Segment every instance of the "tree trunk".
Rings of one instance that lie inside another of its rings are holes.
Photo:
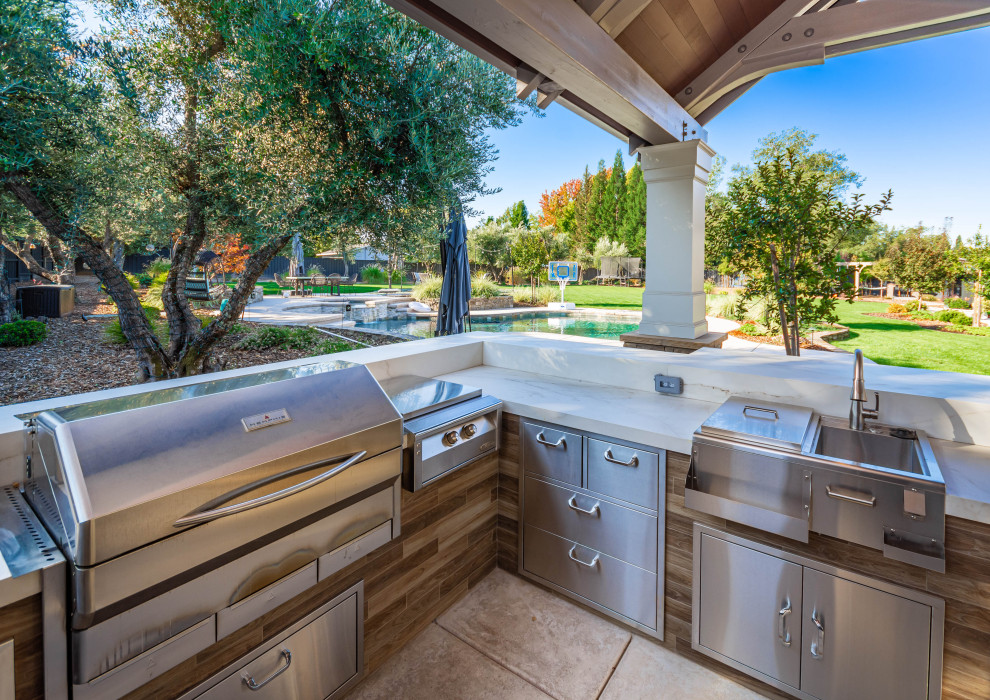
[[[775,288],[783,342],[785,349],[786,355],[795,355],[789,340],[790,331],[785,303],[783,298],[780,280],[780,274],[776,248],[772,243],[769,246]]]
[[[0,233],[0,244],[18,258],[27,268],[30,273],[53,283],[58,283],[58,279],[56,275],[39,264],[31,253],[32,239],[30,236],[23,241],[19,242],[8,240]]]
[[[53,262],[55,276],[58,284],[74,284],[75,280],[75,276],[74,257],[69,249],[60,241],[48,235],[45,245],[49,255]]]
[[[5,256],[6,254],[6,247],[0,244],[0,325],[11,322],[13,307],[9,291],[9,281],[6,272]],[[1,237],[3,232],[0,232]]]
[[[170,368],[169,359],[159,340],[155,335],[136,294],[126,279],[103,249],[84,231],[39,198],[30,185],[22,181],[7,180],[5,187],[16,199],[22,203],[51,236],[64,243],[71,249],[78,250],[81,256],[104,285],[117,305],[122,331],[135,351],[142,379],[152,379],[166,376]]]

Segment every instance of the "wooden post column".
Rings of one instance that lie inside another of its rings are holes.
[[[647,195],[646,234],[646,281],[643,299],[643,315],[638,331],[620,336],[625,346],[688,353],[703,347],[720,347],[727,334],[709,332],[705,316],[704,272],[705,194],[714,151],[702,140],[682,142],[639,148]]]

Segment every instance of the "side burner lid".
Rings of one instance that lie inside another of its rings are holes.
[[[699,434],[763,445],[800,453],[802,443],[814,417],[814,412],[807,408],[740,397],[730,397],[699,428]]]

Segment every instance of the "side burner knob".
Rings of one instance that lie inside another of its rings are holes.
[[[473,437],[477,432],[477,427],[473,422],[464,426],[461,432],[462,436],[466,439]]]
[[[446,446],[452,446],[457,442],[459,437],[457,431],[452,430],[446,433],[442,441]]]

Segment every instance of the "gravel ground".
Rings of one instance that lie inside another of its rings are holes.
[[[0,348],[0,405],[51,398],[139,383],[135,354],[125,345],[117,345],[106,342],[104,332],[113,318],[84,320],[82,315],[116,313],[107,296],[99,291],[97,279],[90,277],[79,277],[76,283],[77,299],[74,311],[61,318],[48,320],[48,337],[41,343],[29,347]],[[252,330],[262,324],[240,323],[239,333],[232,333],[216,347],[214,356],[220,368],[233,369],[309,357],[313,351],[273,349],[260,351],[238,349],[233,346]],[[343,329],[334,333],[358,340],[367,345],[380,345],[400,341],[395,338]],[[354,342],[353,348],[364,347]]]

